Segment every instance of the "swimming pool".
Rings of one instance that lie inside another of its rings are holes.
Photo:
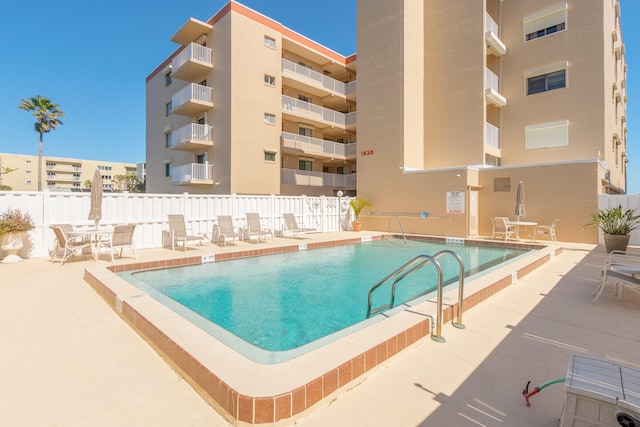
[[[250,359],[263,363],[278,363],[300,355],[366,324],[380,320],[380,317],[367,320],[368,290],[379,280],[418,255],[433,255],[443,250],[454,250],[464,261],[466,277],[474,276],[529,252],[523,249],[457,245],[453,246],[440,243],[420,241],[385,240],[337,247],[204,264],[186,267],[127,273],[122,276],[148,294]],[[404,279],[398,287],[394,306],[419,302],[427,298],[437,287],[437,273],[434,265],[428,265]],[[459,264],[453,257],[443,257],[438,260],[442,267],[444,284],[458,284]],[[374,292],[373,306],[378,307],[389,302],[391,281]]]

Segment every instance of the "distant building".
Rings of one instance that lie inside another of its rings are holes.
[[[137,174],[137,165],[132,163],[124,163],[43,156],[43,187],[52,190],[59,190],[84,191],[86,181],[91,181],[96,169],[101,171],[104,189],[108,192],[114,188],[112,180],[116,175]],[[0,165],[4,167],[17,170],[2,175],[2,184],[10,186],[14,191],[37,191],[38,163],[38,156],[17,154],[0,153]],[[137,176],[142,181],[143,177]]]

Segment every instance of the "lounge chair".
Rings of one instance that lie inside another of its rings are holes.
[[[214,225],[213,232],[212,243],[222,243],[225,247],[227,241],[235,242],[239,242],[241,235],[239,232],[237,232],[233,224],[233,220],[231,216],[217,216],[217,225]]]
[[[91,240],[77,239],[71,237],[67,237],[67,235],[60,226],[50,226],[56,238],[57,245],[52,254],[51,262],[54,262],[58,257],[59,251],[63,252],[62,256],[60,259],[61,265],[73,255],[82,254],[85,248],[91,248]]]
[[[607,258],[604,264],[601,274],[601,279],[594,295],[593,304],[598,299],[609,280],[614,282],[614,294],[622,300],[622,292],[625,287],[638,293],[640,293],[640,260],[640,254],[635,254],[619,251],[612,251]]]
[[[137,260],[137,255],[135,249],[134,238],[133,240],[136,224],[125,224],[121,225],[115,225],[113,233],[109,234],[107,239],[100,240],[100,247],[108,250],[111,256],[111,261],[114,262],[114,252],[118,249],[120,249],[118,257],[122,258],[122,253],[124,248],[128,248],[132,250],[134,256]]]
[[[492,239],[496,239],[498,236],[503,235],[505,242],[510,237],[515,234],[515,230],[513,225],[507,224],[508,218],[506,217],[493,217],[492,220],[493,227],[492,234]]]
[[[304,236],[308,231],[315,231],[314,229],[310,229],[299,227],[296,220],[295,216],[291,213],[284,213],[283,216],[285,222],[282,228],[282,236],[286,237],[290,236],[294,239],[296,235],[300,235]]]
[[[184,216],[182,215],[168,215],[169,222],[170,236],[173,251],[175,248],[175,244],[181,242],[184,250],[186,251],[186,248],[189,243],[194,242],[197,244],[201,244],[206,241],[206,237],[202,235],[198,235],[188,234],[185,223]]]
[[[263,229],[261,223],[260,218],[258,213],[246,213],[246,227],[245,231],[247,239],[250,240],[255,239],[257,243],[262,240],[266,242],[268,237],[273,238],[273,232],[267,229]]]
[[[557,242],[555,231],[555,227],[560,220],[556,218],[550,226],[540,225],[535,226],[534,229],[533,241],[535,242],[538,234],[544,236],[546,236],[550,238],[552,242]]]

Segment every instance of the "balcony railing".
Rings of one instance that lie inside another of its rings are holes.
[[[212,49],[195,43],[190,43],[172,59],[172,77],[187,81],[193,81],[201,76],[213,68],[212,59]]]
[[[178,185],[201,184],[213,184],[213,166],[208,164],[191,163],[189,164],[174,167],[172,171],[172,183]]]
[[[281,172],[282,180],[282,184],[307,186],[326,187],[350,189],[356,189],[356,174],[337,174],[291,169],[282,169]]]
[[[282,59],[282,69],[283,75],[289,76],[295,79],[316,87],[322,88],[326,91],[346,96],[346,84],[309,68],[295,63],[286,59]]]
[[[172,109],[171,113],[180,115],[191,116],[195,115],[196,113],[204,111],[213,107],[212,96],[212,88],[194,83],[191,83],[186,86],[177,92],[172,97]]]
[[[310,119],[321,123],[341,126],[345,128],[346,122],[345,113],[325,108],[315,104],[293,98],[286,95],[282,95],[282,100],[284,113],[290,113]]]
[[[282,137],[282,146],[285,148],[300,150],[306,153],[324,155],[327,157],[338,157],[342,158],[355,157],[356,153],[356,143],[345,144],[316,138],[309,137],[287,132],[283,132]]]
[[[171,137],[171,148],[179,150],[194,151],[198,151],[213,145],[212,127],[208,125],[202,125],[193,123],[182,127],[172,132]]]
[[[488,100],[495,105],[499,107],[506,105],[507,101],[500,93],[499,86],[499,77],[488,68],[485,68],[485,93]]]
[[[485,123],[485,129],[486,133],[485,144],[486,145],[493,148],[499,149],[501,148],[500,143],[499,132],[499,128],[489,123]]]
[[[485,12],[485,38],[487,43],[498,56],[504,55],[506,52],[506,47],[499,37],[499,27],[489,14]]]

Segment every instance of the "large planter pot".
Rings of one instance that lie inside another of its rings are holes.
[[[362,227],[363,223],[361,222],[355,221],[353,222],[352,223],[352,229],[354,232],[358,232],[362,230]]]
[[[615,250],[620,251],[626,251],[630,237],[629,235],[620,235],[604,234],[604,241],[605,247],[607,252],[611,252]]]
[[[17,253],[23,246],[23,240],[27,232],[17,232],[15,233],[11,233],[0,236],[0,248],[5,252],[6,256],[0,262],[5,263],[12,263],[19,262],[23,260]]]

